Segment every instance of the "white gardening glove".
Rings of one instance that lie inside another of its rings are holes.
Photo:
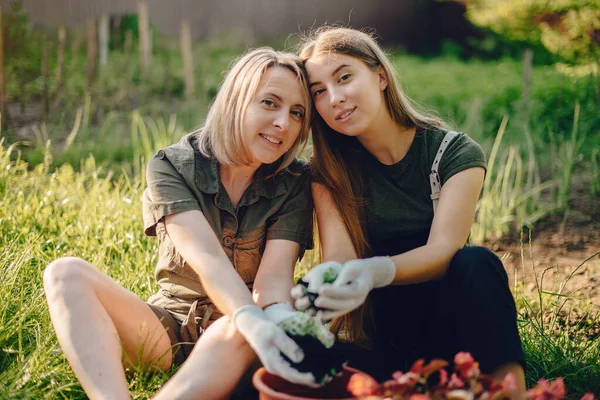
[[[289,303],[278,303],[265,308],[265,313],[270,320],[276,323],[301,346],[305,353],[305,358],[301,364],[292,365],[301,371],[305,371],[313,377],[313,383],[306,386],[318,387],[332,380],[335,375],[341,373],[345,359],[341,359],[336,350],[331,350],[335,342],[335,335],[324,326],[320,319],[295,310]]]
[[[304,356],[302,349],[290,338],[279,325],[270,320],[262,309],[255,305],[244,305],[236,310],[232,316],[232,322],[236,328],[244,337],[248,343],[255,352],[267,371],[271,373],[279,376],[291,382],[306,385],[314,385],[314,377],[309,373],[302,373],[293,368],[289,363],[285,361],[281,355],[282,353],[295,363],[299,363],[303,360]]]
[[[373,258],[351,260],[344,264],[335,281],[331,284],[325,283],[321,285],[318,292],[318,296],[315,300],[314,305],[321,309],[317,313],[317,317],[325,321],[344,315],[360,307],[365,301],[367,296],[372,289],[386,286],[392,283],[396,273],[396,268],[395,264],[390,257],[371,257]]]
[[[335,335],[326,327],[322,324],[321,320],[301,312],[297,311],[288,303],[277,303],[266,308],[265,313],[270,320],[278,324],[287,334],[298,336],[311,336],[317,339],[327,348],[331,348],[335,341]]]
[[[291,295],[295,300],[294,306],[299,310],[303,311],[306,310],[309,315],[313,315],[316,311],[312,305],[312,303],[315,299],[321,286],[325,283],[330,283],[334,282],[339,272],[342,268],[342,264],[334,261],[329,261],[316,266],[307,272],[305,276],[301,279],[303,282],[296,285],[291,291]]]

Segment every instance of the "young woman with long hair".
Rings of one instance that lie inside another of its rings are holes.
[[[307,273],[308,290],[320,294],[314,303],[322,320],[333,319],[333,330],[344,340],[369,346],[376,362],[372,363],[356,358],[350,362],[380,379],[389,379],[393,371],[407,368],[418,358],[451,358],[459,351],[471,351],[483,371],[500,379],[508,372],[515,373],[521,394],[525,390],[523,353],[516,323],[516,308],[501,261],[490,251],[482,247],[466,246],[485,174],[486,162],[482,148],[464,133],[447,135],[450,127],[438,117],[419,111],[402,90],[392,64],[382,49],[369,34],[349,28],[324,27],[313,32],[303,40],[300,54],[308,73],[310,90],[317,113],[312,122],[314,153],[311,163],[312,187],[322,251],[322,263]],[[295,291],[297,308],[306,308],[306,297]],[[323,283],[332,270],[339,274],[334,283]],[[439,198],[432,190],[441,187]],[[436,156],[441,149],[443,155],[440,161]]]
[[[159,248],[156,271],[159,291],[146,302],[83,260],[69,256],[53,261],[44,271],[44,286],[52,320],[61,348],[89,398],[130,399],[124,368],[139,363],[163,370],[183,363],[179,370],[163,387],[155,398],[187,398],[220,399],[228,396],[256,356],[269,371],[292,381],[305,384],[315,384],[312,374],[298,372],[280,354],[298,363],[303,357],[302,349],[283,331],[281,321],[306,321],[306,317],[289,305],[295,262],[312,243],[312,198],[306,165],[295,159],[307,141],[312,107],[303,66],[297,56],[262,47],[239,58],[229,71],[201,129],[184,137],[180,142],[159,151],[146,168],[147,186],[143,199],[144,230],[148,236],[158,236]],[[322,338],[331,335],[324,326],[311,322],[315,337]]]

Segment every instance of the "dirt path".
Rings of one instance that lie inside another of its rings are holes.
[[[508,238],[493,244],[488,244],[503,261],[512,285],[520,282],[522,290],[538,296],[536,281],[541,282],[542,290],[555,293],[562,289],[561,294],[573,295],[576,314],[583,315],[577,310],[585,310],[589,304],[593,312],[600,312],[600,239],[600,198],[596,205],[588,193],[576,193],[575,199],[571,203],[571,211],[564,225],[561,217],[557,216],[549,217],[538,223],[531,233],[531,241],[529,241],[529,232],[525,231],[522,241],[518,238]],[[593,334],[600,334],[600,321],[595,321],[592,328]],[[584,261],[591,257],[588,261],[581,265]]]

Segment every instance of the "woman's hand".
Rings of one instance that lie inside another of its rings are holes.
[[[283,359],[282,353],[295,363],[302,362],[304,355],[302,349],[292,340],[278,324],[270,320],[264,311],[255,305],[245,305],[236,310],[232,316],[232,321],[237,330],[242,334],[248,343],[253,349],[267,371],[277,375],[291,382],[311,386],[316,384],[313,374],[299,372]]]
[[[295,310],[289,303],[278,303],[266,308],[265,313],[270,320],[276,323],[302,347],[306,357],[300,365],[292,365],[302,371],[307,371],[312,376],[314,383],[309,386],[317,387],[331,381],[335,375],[341,372],[346,359],[336,350],[332,349],[335,342],[335,335],[317,318]]]
[[[309,291],[315,291],[318,295],[314,302],[314,306],[322,310],[317,311],[316,316],[322,320],[326,321],[346,314],[361,306],[372,289],[389,285],[394,279],[396,272],[395,263],[388,257],[372,257],[372,258],[352,260],[341,265],[337,277],[333,283],[323,283],[325,272],[330,270],[332,266],[339,263],[325,263],[316,267],[308,273],[311,282],[319,282],[311,287],[309,282]],[[301,298],[296,298],[296,302],[305,303]],[[297,291],[292,291],[292,295],[297,295]]]
[[[321,320],[317,319],[299,311],[294,310],[290,304],[286,303],[279,303],[266,308],[265,313],[270,320],[278,324],[288,334],[298,336],[311,336],[317,339],[327,348],[331,348],[335,341],[335,336],[329,329],[322,324]]]

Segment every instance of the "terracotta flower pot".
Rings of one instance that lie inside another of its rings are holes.
[[[346,389],[347,383],[352,375],[361,371],[349,367],[345,367],[341,375],[336,377],[331,381],[325,385],[319,388],[312,388],[301,385],[294,384],[268,372],[262,367],[254,373],[252,381],[254,386],[259,392],[259,400],[317,400],[328,399],[349,400],[356,399]]]

